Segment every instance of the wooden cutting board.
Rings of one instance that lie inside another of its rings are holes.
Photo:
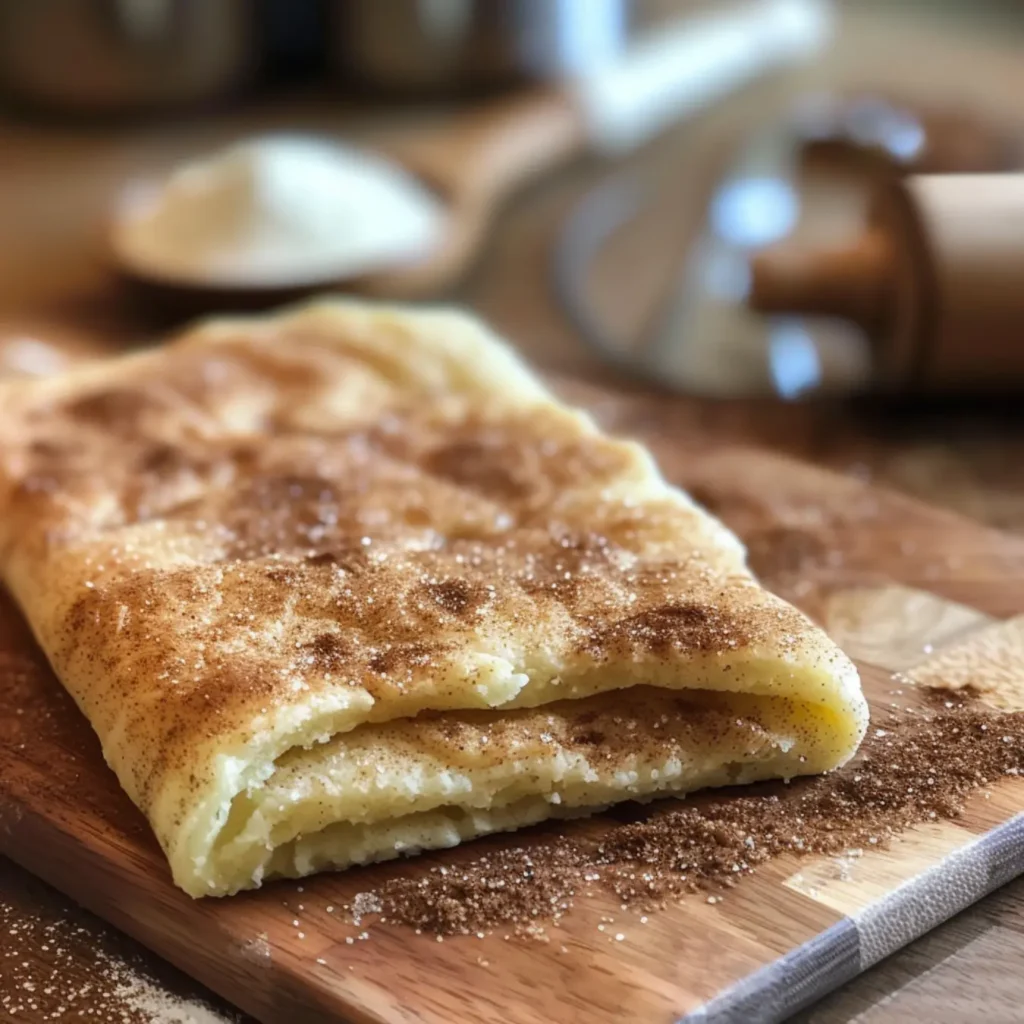
[[[511,841],[500,836],[441,854],[266,888],[224,900],[193,901],[172,887],[164,860],[143,818],[122,794],[87,724],[48,670],[15,609],[0,594],[0,850],[264,1022],[326,1021],[537,1024],[553,1021],[776,1021],[825,993],[1024,870],[1024,781],[1009,778],[975,794],[962,818],[910,830],[888,849],[868,849],[852,869],[837,873],[833,859],[783,856],[763,866],[714,904],[697,895],[649,915],[643,926],[601,897],[579,898],[552,942],[469,936],[439,940],[397,924],[354,926],[334,909],[396,874],[418,876],[432,865],[456,862]],[[874,713],[882,717],[892,698],[892,672],[923,665],[969,664],[977,679],[1024,692],[1024,579],[1024,542],[861,483],[761,453],[739,450],[695,451],[671,434],[671,418],[649,403],[582,390],[572,396],[596,405],[599,417],[650,442],[670,477],[689,487],[744,535],[762,578],[829,626],[858,662]],[[603,915],[615,916],[626,937],[621,942],[596,927]],[[595,827],[595,820],[558,826],[564,831]],[[615,819],[602,817],[596,827],[614,829]]]

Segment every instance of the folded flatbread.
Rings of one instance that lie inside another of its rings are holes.
[[[627,800],[827,770],[851,757],[868,717],[854,666],[817,627],[753,580],[736,537],[663,479],[644,448],[605,436],[586,414],[563,407],[499,340],[463,314],[327,301],[269,318],[210,321],[162,349],[88,365],[50,379],[0,382],[0,571],[63,683],[87,715],[122,786],[151,821],[180,887],[195,896],[232,893],[265,880],[378,860]]]

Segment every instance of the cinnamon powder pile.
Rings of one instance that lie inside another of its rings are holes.
[[[743,797],[700,797],[672,808],[638,808],[639,820],[607,824],[590,838],[543,836],[539,842],[491,852],[464,863],[432,867],[426,878],[394,877],[373,894],[385,919],[437,935],[482,934],[498,927],[531,934],[570,911],[577,896],[606,892],[625,908],[648,909],[692,891],[720,893],[773,857],[783,854],[857,854],[862,848],[885,844],[910,825],[959,816],[968,795],[1001,777],[1024,770],[1024,712],[995,713],[976,702],[936,691],[925,708],[892,710],[876,718],[855,761],[826,776],[747,788]]]

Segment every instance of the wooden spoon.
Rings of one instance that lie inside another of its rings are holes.
[[[821,0],[744,0],[728,8],[683,18],[678,24],[634,43],[621,59],[575,81],[495,101],[470,110],[439,127],[392,140],[380,150],[426,183],[446,205],[448,225],[434,250],[416,264],[345,280],[325,279],[284,286],[225,287],[197,279],[173,279],[136,266],[114,237],[114,257],[123,273],[148,299],[187,314],[215,308],[259,308],[290,300],[313,291],[342,288],[395,299],[420,297],[440,291],[454,283],[474,258],[498,207],[522,184],[589,149],[608,154],[627,151],[643,143],[662,128],[770,69],[794,63],[820,47],[830,31],[829,6]]]

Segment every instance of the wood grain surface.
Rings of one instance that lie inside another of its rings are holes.
[[[121,792],[87,724],[48,671],[15,609],[0,608],[0,649],[5,683],[0,714],[0,849],[260,1020],[444,1021],[449,1022],[587,1020],[673,1021],[932,866],[1024,807],[1022,786],[999,784],[973,799],[964,818],[914,831],[892,849],[865,852],[853,883],[826,884],[825,865],[785,857],[768,864],[713,906],[698,895],[650,915],[644,926],[600,896],[579,898],[550,943],[494,935],[436,938],[396,924],[357,925],[327,907],[341,907],[395,873],[416,876],[434,864],[456,862],[513,841],[501,836],[440,855],[275,885],[233,899],[192,901],[171,886],[166,864],[145,822]],[[892,667],[908,667],[907,646],[936,657],[1024,608],[1024,543],[847,479],[760,454],[734,451],[701,460],[674,447],[661,458],[669,475],[690,488],[743,532],[768,582],[826,620],[852,593],[861,620],[844,619],[852,641],[883,623],[892,638],[861,665],[866,691],[880,714],[890,698]],[[615,821],[600,817],[554,830],[613,829]],[[598,924],[607,915],[627,937],[618,942]],[[655,433],[642,435],[657,450],[668,439]],[[542,844],[551,831],[540,827],[527,840]],[[973,609],[977,619],[966,624],[960,606]],[[606,418],[615,411],[615,396],[601,410]]]
[[[135,305],[112,272],[103,243],[104,217],[119,184],[244,132],[282,127],[373,132],[380,117],[331,100],[284,97],[212,117],[205,121],[92,129],[0,122],[0,315],[3,325],[0,347],[27,338],[55,338],[63,348],[107,347],[150,335],[166,326]],[[611,401],[610,410],[627,429],[662,424],[661,456],[680,446],[706,455],[722,444],[759,443],[865,479],[873,479],[997,526],[1024,532],[1024,427],[1014,402],[998,407],[891,408],[710,401],[646,394],[641,401]],[[131,1022],[208,1020],[196,1000],[208,999],[219,1015],[237,1016],[197,983],[0,856],[0,1021],[49,1021],[63,1006],[69,1019]],[[891,1023],[914,1019],[947,1022],[984,1019],[994,1024],[1019,1020],[1024,984],[1015,966],[1024,955],[1024,886],[1024,879],[1008,886],[848,985],[802,1017],[802,1024]],[[547,276],[551,247],[568,210],[605,169],[585,161],[566,173],[531,188],[503,215],[477,268],[453,297],[475,308],[518,342],[529,358],[564,373],[603,376],[552,300]],[[973,70],[951,77],[948,44],[896,27],[883,36],[855,31],[842,37],[828,74],[837,81],[904,84],[920,81],[930,97],[989,109],[994,84],[1001,87],[1000,112],[1017,125],[1022,66],[1009,38],[996,46],[972,43],[959,55]],[[636,165],[683,177],[697,171],[722,134],[741,130],[775,100],[771,90],[762,90],[668,136],[639,157]],[[646,248],[609,267],[601,284],[612,299],[623,304],[644,287],[655,255]],[[133,998],[124,977],[142,979],[166,996],[161,1012]],[[679,245],[663,233],[649,245]],[[922,59],[906,59],[915,46]]]

